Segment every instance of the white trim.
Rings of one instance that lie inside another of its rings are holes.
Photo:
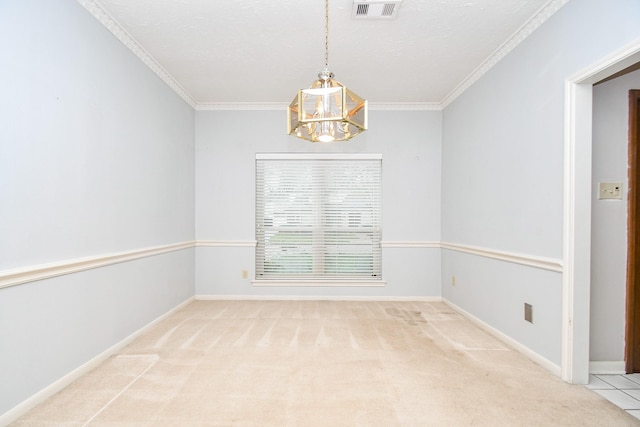
[[[282,295],[284,296],[274,295],[221,295],[196,295],[195,299],[199,301],[241,301],[245,300],[256,301],[348,301],[395,302],[441,302],[443,297],[435,296],[318,296]]]
[[[563,273],[562,284],[562,334],[561,365],[562,379],[568,382],[572,382],[573,360],[573,303],[574,273],[575,261],[574,257],[575,249],[575,231],[574,224],[576,215],[575,204],[575,139],[573,135],[573,129],[575,125],[574,112],[575,108],[574,101],[574,85],[567,82],[565,86],[565,120],[564,153],[564,189],[563,212],[563,260],[565,268]]]
[[[482,329],[508,345],[534,362],[548,370],[556,376],[561,376],[561,368],[557,365],[544,357],[518,342],[502,332],[495,328],[458,306],[454,304],[445,298],[443,298],[443,302],[460,314],[471,321]]]
[[[186,300],[133,333],[101,353],[75,369],[33,395],[0,416],[0,426],[7,425],[25,414],[39,404],[59,392],[82,376],[90,372],[111,356],[165,319],[195,300],[195,297],[191,297]]]
[[[30,282],[78,272],[142,258],[195,247],[240,247],[255,248],[257,241],[253,240],[197,240],[133,250],[91,257],[66,260],[51,263],[0,271],[0,289]],[[559,272],[563,271],[563,263],[558,260],[506,252],[485,248],[435,241],[381,241],[381,248],[441,248],[529,266]],[[347,286],[358,286],[357,284],[350,284]],[[286,284],[277,286],[292,286]],[[362,284],[360,286],[371,286]],[[263,286],[259,284],[255,286]]]
[[[237,111],[241,110],[252,111],[286,111],[289,105],[289,102],[198,102],[195,106],[196,111]],[[442,110],[442,105],[438,102],[368,102],[368,109],[371,111],[438,111]]]
[[[227,111],[248,110],[263,111],[267,110],[278,111],[286,111],[289,102],[199,102],[194,99],[175,78],[156,61],[131,35],[94,0],[76,0],[80,4],[175,92],[193,108],[198,111]],[[497,63],[516,47],[564,5],[569,0],[550,0],[539,12],[519,29],[478,67],[439,102],[369,102],[369,109],[373,111],[441,111],[468,89]]]
[[[381,248],[441,248],[442,246],[440,242],[436,241],[381,241]]]
[[[286,102],[198,102],[194,108],[198,111],[240,111],[238,110],[247,111],[281,111],[285,112],[290,104]]]
[[[258,244],[256,240],[208,240],[198,240],[194,243],[196,247],[254,247]]]
[[[539,27],[570,0],[550,0],[527,22],[521,27],[495,51],[478,67],[449,93],[440,103],[441,107],[445,108],[468,89],[495,65],[512,51],[523,41],[528,37]]]
[[[271,280],[252,280],[251,284],[256,287],[382,287],[386,286],[386,281],[382,280],[350,280],[338,279],[334,280],[328,279],[305,279],[299,280],[277,279]]]
[[[589,361],[589,370],[590,374],[603,374],[618,375],[622,375],[626,374],[626,369],[624,361]]]
[[[290,102],[199,102],[194,99],[175,78],[156,61],[129,33],[94,0],[76,0],[80,4],[146,65],[150,69],[159,77],[175,92],[193,108],[198,111],[286,111]],[[368,108],[372,111],[439,111],[443,108],[441,102],[368,102]]]
[[[194,242],[190,241],[122,252],[84,258],[71,259],[57,262],[21,268],[0,271],[0,289],[30,282],[78,272],[142,258],[190,248],[194,246]]]
[[[382,153],[256,153],[255,158],[258,160],[382,160]]]
[[[152,71],[162,80],[179,96],[193,108],[195,108],[197,104],[195,100],[180,84],[171,74],[167,71],[114,19],[96,2],[92,0],[77,0],[79,3],[133,53]]]
[[[563,272],[563,264],[561,260],[549,258],[527,255],[490,249],[467,245],[442,242],[441,246],[443,249],[455,251],[484,257],[523,265],[531,267],[543,269],[556,272]]]
[[[441,111],[443,108],[441,102],[368,102],[368,107],[370,111]]]
[[[587,84],[592,85],[618,72],[623,70],[639,61],[640,53],[640,39],[637,39],[607,56],[596,63],[568,78],[567,82],[578,84]]]
[[[563,263],[564,267],[563,282],[562,355],[562,378],[569,383],[588,384],[589,364],[590,296],[591,205],[592,189],[591,176],[592,128],[592,101],[593,83],[610,76],[632,64],[640,61],[640,40],[636,40],[569,78],[565,82],[564,178]]]
[[[469,254],[497,260],[514,263],[531,267],[557,272],[563,272],[563,264],[562,260],[551,258],[541,257],[510,252],[468,245],[444,242],[430,241],[382,241],[380,245],[384,248],[439,248]]]
[[[148,364],[146,368],[130,380],[128,384],[121,389],[104,405],[87,420],[81,427],[85,427],[91,424],[93,420],[101,414],[131,387],[151,369],[153,368],[160,359],[159,354],[141,354],[137,355],[119,355],[118,358],[138,359],[147,360]]]

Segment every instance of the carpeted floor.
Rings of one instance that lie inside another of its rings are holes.
[[[15,426],[147,426],[587,426],[640,426],[639,421],[584,386],[569,385],[481,330],[443,303],[405,302],[275,301],[195,301],[165,320],[66,389],[17,420]]]

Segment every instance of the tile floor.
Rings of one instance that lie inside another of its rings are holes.
[[[590,380],[587,386],[589,388],[624,410],[631,415],[640,419],[640,373],[624,375],[616,375],[600,374],[590,375]]]

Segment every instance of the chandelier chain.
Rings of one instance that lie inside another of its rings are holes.
[[[329,55],[328,50],[328,44],[329,22],[329,0],[325,0],[325,69],[328,69],[328,59]]]
[[[335,141],[345,141],[349,140],[367,129],[367,101],[358,96],[339,82],[333,80],[334,74],[328,69],[329,57],[329,0],[325,0],[325,68],[318,73],[318,80],[314,81],[309,88],[300,90],[287,109],[287,133],[312,142],[328,143]]]

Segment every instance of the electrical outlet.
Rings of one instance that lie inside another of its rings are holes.
[[[527,303],[524,303],[524,320],[529,322],[532,323],[533,323],[532,318],[532,305]]]
[[[451,279],[451,282],[452,286],[456,286],[456,278],[454,274]]]
[[[242,277],[243,279],[247,279],[248,277],[248,270],[242,270]]]
[[[613,199],[622,200],[622,183],[608,183],[599,183],[598,192],[598,199],[602,200],[603,199]]]

